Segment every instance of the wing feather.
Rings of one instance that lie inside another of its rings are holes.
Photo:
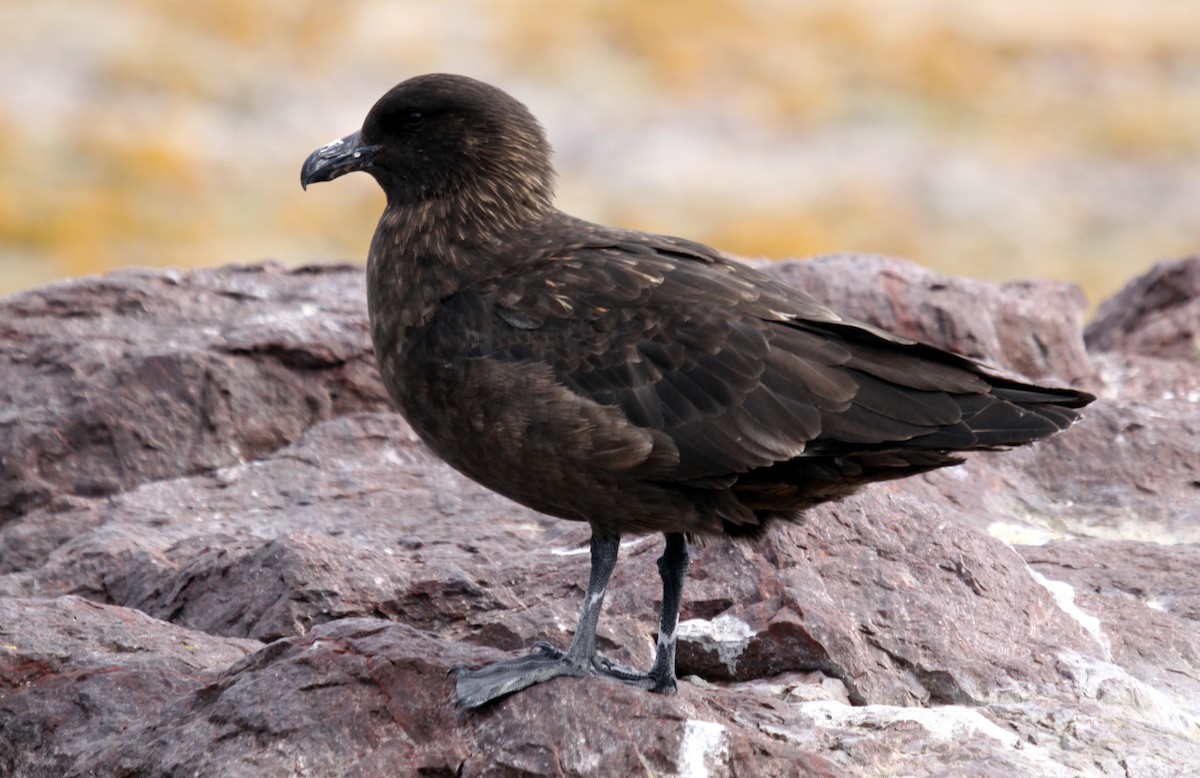
[[[953,451],[1026,442],[1067,425],[1076,415],[1064,409],[1070,390],[1044,390],[989,376],[971,360],[846,320],[804,294],[692,243],[631,233],[619,233],[611,242],[581,246],[521,265],[508,274],[458,294],[476,294],[495,308],[490,320],[478,322],[472,336],[479,355],[507,361],[546,364],[564,386],[599,405],[619,408],[631,424],[654,432],[659,445],[673,448],[669,456],[655,456],[655,480],[723,484],[727,477],[801,458],[863,456],[878,470],[887,462],[917,461],[885,452],[902,448]],[[922,463],[958,461],[946,455],[926,460]],[[861,466],[840,460],[834,469]]]

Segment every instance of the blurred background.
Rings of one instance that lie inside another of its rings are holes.
[[[906,256],[938,271],[995,280],[1044,276],[1081,282],[1093,305],[1155,261],[1200,251],[1200,2],[1187,0],[582,0],[577,2],[384,0],[106,0],[0,0],[0,293],[128,265],[183,267],[272,259],[290,263],[362,260],[384,199],[368,176],[353,176],[302,193],[298,181],[301,162],[315,147],[357,128],[373,101],[399,80],[428,71],[460,72],[497,84],[528,104],[543,122],[557,151],[560,208],[591,220],[695,238],[740,255],[783,258],[846,250]]]

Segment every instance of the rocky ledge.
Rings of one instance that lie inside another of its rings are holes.
[[[696,551],[684,602],[679,693],[665,698],[597,679],[557,679],[474,713],[455,708],[448,671],[525,650],[538,639],[568,642],[587,574],[587,528],[537,515],[470,483],[434,459],[387,405],[369,350],[361,268],[333,266],[289,270],[270,264],[183,273],[132,271],[58,284],[0,300],[0,774],[17,776],[398,775],[1181,775],[1200,765],[1200,269],[1200,257],[1161,265],[1107,302],[1085,332],[1081,294],[1071,285],[1045,282],[996,285],[939,276],[894,258],[836,256],[768,268],[855,317],[977,357],[1031,378],[1080,385],[1101,395],[1077,427],[1036,447],[972,457],[965,466],[871,488],[755,545],[712,544]],[[620,662],[646,665],[653,650],[659,538],[629,538],[612,582],[600,647]]]

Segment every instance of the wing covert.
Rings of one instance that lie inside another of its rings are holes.
[[[687,481],[739,474],[801,456],[830,456],[928,436],[931,448],[959,448],[973,440],[960,403],[948,391],[969,394],[987,390],[970,361],[844,320],[805,294],[694,244],[638,234],[637,238],[576,247],[525,263],[460,295],[475,294],[493,308],[489,322],[479,322],[478,355],[507,362],[544,362],[569,390],[600,405],[617,407],[632,424],[664,433],[678,450],[678,465],[656,479]]]

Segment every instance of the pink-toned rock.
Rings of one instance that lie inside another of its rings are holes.
[[[261,647],[256,641],[229,639],[191,631],[152,618],[139,611],[104,605],[75,597],[52,599],[20,599],[1,597],[0,602],[0,774],[8,776],[64,776],[75,772],[84,758],[126,739],[130,728],[157,718],[168,708],[214,680],[231,665]],[[111,774],[106,765],[95,774]]]
[[[1091,373],[1081,331],[1087,305],[1081,289],[1073,283],[1042,281],[1020,281],[998,285],[967,278],[943,276],[904,259],[836,253],[802,262],[794,261],[762,266],[846,316],[989,363],[1032,380],[1078,381]]]
[[[350,416],[314,427],[295,445],[246,468],[149,485],[94,507],[105,515],[79,522],[95,528],[61,546],[38,570],[10,579],[26,592],[83,594],[216,634],[270,640],[303,633],[315,624],[355,615],[387,615],[443,635],[520,651],[540,639],[568,640],[587,573],[586,526],[543,518],[495,497],[431,458],[393,413]],[[756,632],[736,673],[723,673],[710,662],[691,663],[687,640],[681,650],[680,671],[716,680],[749,680],[792,670],[822,669],[845,681],[852,699],[869,703],[982,702],[1014,684],[1053,688],[1060,680],[1040,654],[1065,649],[1100,656],[1094,643],[1025,572],[1023,562],[1002,544],[955,523],[943,497],[910,494],[894,483],[813,511],[803,527],[783,527],[761,544],[699,549],[683,617],[693,618],[693,596],[707,615],[740,619]],[[631,541],[611,587],[601,643],[624,663],[645,664],[652,651],[657,594],[652,567],[662,543],[648,537]],[[455,506],[436,505],[445,493],[455,495]],[[420,483],[412,490],[388,487]]]
[[[1086,361],[1072,292],[1058,284],[1001,287],[940,277],[896,260],[840,257],[769,268],[811,287],[845,313],[965,351],[1037,378],[1075,379],[1104,393],[1077,427],[1038,446],[972,457],[967,465],[869,489],[756,543],[697,548],[685,593],[677,696],[664,698],[596,679],[558,679],[471,715],[452,707],[452,666],[479,665],[542,640],[568,643],[587,575],[587,527],[542,516],[490,494],[435,460],[385,403],[369,357],[359,269],[230,268],[183,274],[136,272],[54,286],[0,302],[0,369],[15,378],[4,386],[0,547],[0,774],[40,775],[531,774],[663,773],[684,775],[1181,774],[1200,759],[1191,546],[1162,547],[1151,539],[1194,540],[1200,492],[1195,486],[1200,368],[1185,360],[1109,350]],[[661,538],[628,538],[611,584],[599,639],[601,650],[621,662],[645,666],[653,650]],[[1014,549],[1000,539],[1044,540],[1090,534],[1139,541],[1061,540]]]
[[[492,652],[439,639],[428,633],[380,620],[349,619],[317,628],[305,637],[281,641],[233,665],[219,679],[179,700],[170,710],[82,763],[83,772],[115,766],[125,774],[269,774],[264,768],[321,775],[344,772],[350,764],[359,776],[520,774],[533,776],[658,773],[674,774],[731,768],[758,775],[843,776],[827,759],[774,739],[753,727],[736,725],[693,689],[668,698],[604,682],[551,683],[482,713],[469,713],[453,706],[448,672],[455,664],[487,662]]]
[[[1088,326],[1085,333],[1088,348],[1094,351],[1115,351],[1189,362],[1200,365],[1200,255],[1179,261],[1162,262],[1129,284],[1112,298],[1102,303],[1096,317]]]
[[[344,265],[290,271],[271,264],[186,273],[127,271],[100,278],[68,281],[0,300],[0,407],[8,410],[0,414],[0,522],[61,496],[104,496],[150,481],[194,473],[255,458],[289,443],[314,422],[356,409],[388,407],[367,339],[362,272]]]
[[[1184,699],[1200,700],[1200,582],[1195,574],[1200,568],[1200,544],[1167,545],[1141,541],[1117,541],[1083,538],[1018,548],[1031,567],[1049,579],[1068,583],[1076,590],[1078,605],[1098,619],[1097,628],[1114,662],[1127,669],[1131,675],[1155,687],[1169,689]]]

